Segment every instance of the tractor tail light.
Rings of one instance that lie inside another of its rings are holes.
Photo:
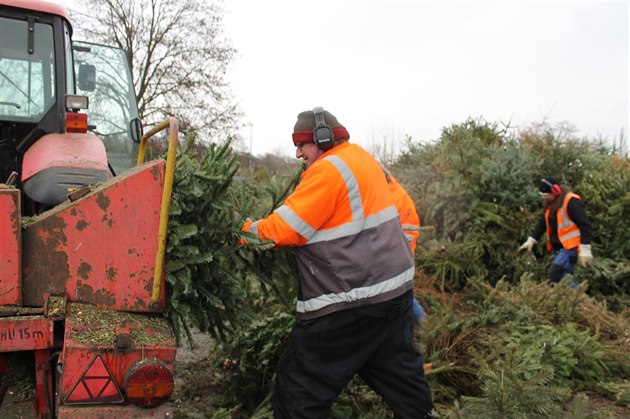
[[[172,373],[165,363],[158,359],[152,358],[139,361],[130,368],[125,378],[125,391],[127,396],[127,400],[137,406],[147,408],[155,407],[170,399],[174,386],[174,382]]]
[[[73,112],[66,112],[66,132],[75,133],[86,133],[88,130],[87,114],[83,113]]]

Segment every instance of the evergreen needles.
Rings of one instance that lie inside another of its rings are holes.
[[[229,144],[208,146],[201,158],[197,157],[196,149],[190,141],[179,155],[175,172],[167,246],[167,264],[166,268],[168,304],[166,313],[179,339],[183,330],[190,336],[189,327],[193,326],[202,331],[221,337],[240,321],[241,306],[245,296],[245,265],[238,243],[241,236],[240,225],[233,217],[234,208],[227,192],[238,169],[238,164]]]

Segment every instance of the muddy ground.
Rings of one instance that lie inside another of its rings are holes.
[[[211,419],[218,410],[218,403],[221,399],[221,376],[217,374],[219,361],[213,352],[215,341],[207,334],[193,331],[194,347],[185,342],[178,348],[175,364],[175,390],[172,400],[175,419]],[[604,418],[619,419],[630,418],[630,407],[620,406],[593,392],[589,392],[588,410],[592,412],[601,409],[607,410],[608,415],[599,416]]]
[[[215,401],[217,400],[220,386],[219,379],[215,374],[215,364],[216,360],[210,355],[215,346],[214,340],[207,334],[193,331],[194,347],[185,342],[178,349],[175,364],[175,390],[172,400],[175,419],[180,418],[202,419],[211,418],[216,411]]]

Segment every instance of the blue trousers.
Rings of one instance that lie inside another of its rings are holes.
[[[578,256],[577,247],[572,249],[561,249],[555,253],[549,273],[549,280],[552,282],[558,282],[566,275],[572,273],[577,262]]]
[[[426,314],[424,309],[417,299],[414,298],[412,304],[412,308],[413,318],[414,322],[418,323],[420,321],[424,318]]]

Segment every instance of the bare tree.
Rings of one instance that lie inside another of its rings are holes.
[[[240,112],[231,95],[226,78],[227,67],[236,52],[222,36],[222,9],[220,3],[201,0],[88,0],[81,3],[82,10],[75,13],[74,20],[82,23],[77,26],[78,35],[89,41],[118,46],[124,50],[131,66],[141,119],[148,124],[159,122],[169,115],[177,116],[183,129],[196,132],[209,140],[223,140],[232,133],[238,122]]]
[[[379,133],[373,130],[373,134],[369,137],[369,144],[367,145],[367,149],[382,165],[389,166],[394,161],[397,154],[398,154],[401,136],[399,132],[388,124],[384,124]]]

